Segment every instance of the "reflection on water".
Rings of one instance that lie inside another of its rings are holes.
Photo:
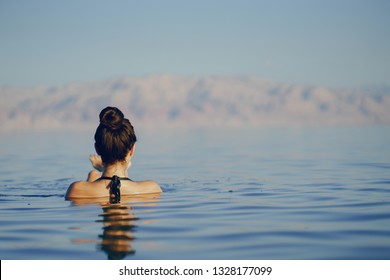
[[[103,224],[103,233],[99,237],[101,240],[100,244],[98,248],[106,253],[109,259],[122,259],[128,255],[135,254],[135,251],[132,247],[131,243],[134,238],[134,228],[136,227],[135,223],[137,219],[131,211],[132,207],[127,205],[113,204],[107,204],[109,205],[102,206],[103,214],[99,215],[104,219],[95,221]]]
[[[100,206],[102,213],[98,214],[99,219],[95,220],[95,222],[101,224],[102,233],[98,235],[98,241],[79,240],[72,240],[73,243],[80,243],[97,242],[98,244],[97,249],[104,252],[109,260],[116,260],[123,259],[129,255],[134,255],[137,251],[132,247],[132,242],[135,238],[135,230],[139,220],[133,212],[134,206],[131,205],[144,206],[146,203],[148,207],[152,207],[156,205],[157,200],[160,194],[152,194],[148,195],[142,195],[131,197],[123,197],[120,203],[111,204],[103,199],[72,199],[73,205],[78,206],[89,204],[96,204]],[[145,223],[151,223],[151,221],[142,221]]]

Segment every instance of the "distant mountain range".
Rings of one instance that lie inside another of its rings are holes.
[[[184,77],[161,75],[136,78],[121,78],[104,81],[75,83],[53,87],[18,88],[4,86],[0,87],[0,131],[34,129],[78,128],[87,125],[97,125],[100,110],[109,105],[119,107],[133,123],[151,126],[173,125],[182,126],[242,126],[246,125],[257,126],[292,125],[335,125],[390,124],[390,87],[358,89],[332,89],[323,87],[294,85],[268,81],[253,77]]]

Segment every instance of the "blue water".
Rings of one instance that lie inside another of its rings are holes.
[[[0,143],[0,259],[268,259],[390,259],[390,126],[369,126],[365,127],[328,127],[231,129],[169,129],[156,131],[138,129],[139,140],[129,177],[135,180],[153,179],[159,182],[165,191],[159,196],[148,196],[123,199],[120,205],[111,205],[104,201],[64,201],[64,194],[70,183],[84,178],[89,170],[88,155],[93,152],[93,130],[82,132],[73,131],[63,132],[2,133]]]

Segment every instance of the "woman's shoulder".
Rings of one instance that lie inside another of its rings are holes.
[[[105,186],[96,181],[92,182],[86,181],[77,181],[70,185],[65,196],[65,199],[70,200],[72,199],[83,198],[100,197],[109,196],[109,192]],[[135,182],[133,181],[129,182],[130,186],[124,183],[121,189],[123,195],[143,194],[152,193],[161,193],[162,191],[161,187],[155,181],[149,180]]]
[[[139,186],[142,191],[142,192],[149,193],[161,193],[162,191],[162,190],[158,183],[152,180],[146,180],[144,181],[136,182],[138,186]]]
[[[65,199],[78,198],[82,198],[87,197],[96,196],[91,193],[91,188],[90,188],[93,183],[86,181],[75,181],[77,182],[73,182],[69,187],[65,196]]]

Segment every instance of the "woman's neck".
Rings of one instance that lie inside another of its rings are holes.
[[[102,177],[111,177],[115,175],[119,177],[128,177],[128,173],[127,166],[125,163],[117,162],[109,165],[105,165],[102,173]]]

